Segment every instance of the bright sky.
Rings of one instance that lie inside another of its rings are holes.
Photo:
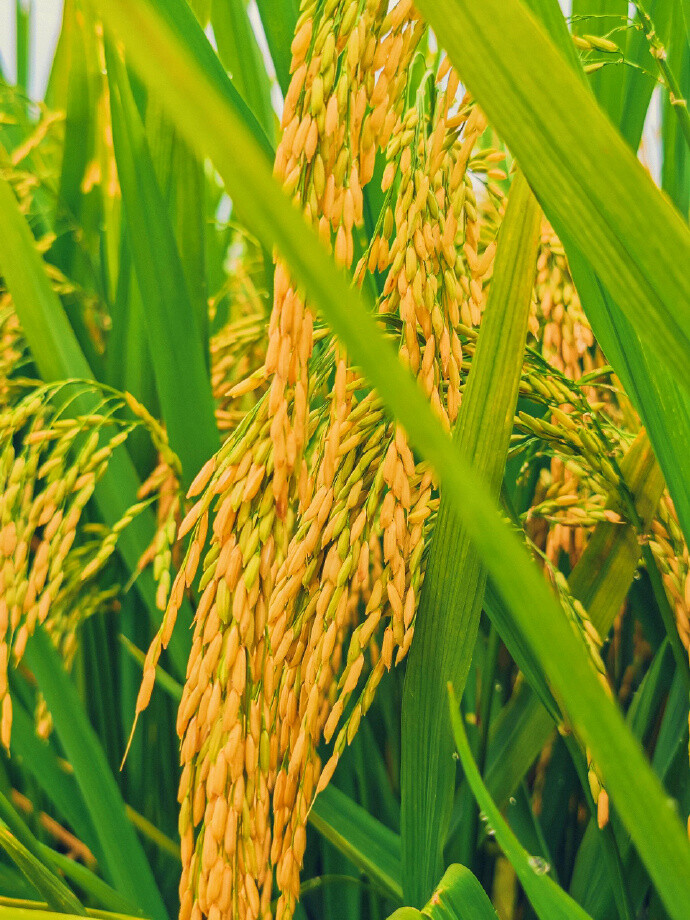
[[[32,0],[32,13],[30,39],[30,61],[33,66],[30,75],[29,91],[32,98],[37,99],[43,96],[48,77],[49,68],[60,26],[63,5],[62,0]],[[16,0],[0,0],[0,57],[4,72],[12,83],[16,77],[16,45],[15,12]],[[23,0],[24,4],[28,6],[28,0]]]

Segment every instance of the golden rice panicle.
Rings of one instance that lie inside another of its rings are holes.
[[[472,150],[486,123],[482,115],[469,99],[456,100],[457,80],[449,77],[445,89],[440,92],[433,112],[428,113],[422,97],[398,119],[385,153],[388,161],[381,185],[388,198],[366,264],[370,270],[387,271],[380,311],[399,315],[402,323],[400,354],[420,380],[431,401],[432,407],[447,428],[455,420],[459,407],[462,352],[457,330],[461,318],[471,324],[470,296],[473,287],[464,262],[457,254],[470,242],[476,250],[477,214],[467,168]]]
[[[9,405],[13,391],[17,385],[15,380],[11,380],[19,371],[23,362],[27,359],[27,347],[10,296],[5,292],[0,292],[0,408]]]
[[[140,558],[136,570],[141,571],[148,566],[152,566],[154,579],[157,585],[156,596],[156,606],[161,610],[166,610],[171,584],[171,572],[173,565],[179,565],[179,554],[172,555],[181,511],[181,493],[178,475],[160,455],[159,462],[150,475],[140,487],[137,494],[138,501],[143,501],[155,495],[156,530],[152,542]]]
[[[690,656],[690,554],[678,521],[677,513],[668,492],[664,492],[659,507],[657,517],[653,523],[650,544],[655,560],[660,572],[667,597],[674,613],[677,629],[683,645]]]
[[[226,280],[210,302],[210,315],[214,316],[219,303],[227,297],[231,312],[229,320],[210,341],[211,383],[216,404],[216,419],[219,430],[226,436],[232,432],[265,392],[267,384],[265,364],[266,352],[266,306],[257,281],[247,267],[248,255],[255,255],[243,239],[241,254],[232,260],[230,270]]]
[[[183,866],[180,885],[181,917],[226,915],[230,908],[246,919],[266,916],[270,905],[272,879],[268,857],[270,849],[270,794],[274,784],[276,752],[271,730],[276,704],[273,683],[274,668],[268,659],[265,619],[284,527],[277,518],[270,483],[274,462],[266,397],[239,430],[199,474],[190,491],[201,496],[180,526],[180,533],[192,532],[189,548],[171,593],[171,603],[178,607],[185,590],[195,582],[200,563],[202,569],[198,585],[201,594],[195,617],[193,643],[176,727],[181,738],[180,827]]]
[[[363,224],[363,189],[372,178],[377,149],[384,146],[391,131],[407,79],[406,70],[423,29],[409,0],[403,0],[386,16],[385,3],[369,0],[360,12],[359,0],[332,0],[319,8],[315,2],[303,2],[292,47],[292,80],[286,97],[282,121],[283,133],[276,155],[275,170],[287,192],[295,197],[341,266],[351,267],[354,250],[354,234]],[[290,278],[285,265],[277,261],[265,372],[270,376],[270,410],[278,420],[275,427],[276,469],[272,485],[279,516],[284,517],[287,510],[288,482],[299,465],[306,436],[309,384],[308,364],[312,349],[313,315]]]
[[[666,595],[674,615],[679,637],[690,657],[690,554],[681,529],[673,502],[667,491],[663,493],[657,516],[652,525],[652,535],[650,546],[660,572]],[[690,711],[688,717],[690,723]]]
[[[574,381],[604,363],[601,353],[594,348],[594,338],[572,279],[563,247],[545,218],[542,223],[535,292],[530,319],[530,329],[539,341],[542,354],[547,361]],[[563,523],[554,523],[546,535],[545,551],[548,558],[555,561],[561,552],[569,557],[571,565],[575,564],[583,551],[587,535],[582,526],[568,526]],[[558,456],[551,460],[550,479],[550,494],[560,491],[561,495],[571,494],[584,501],[586,490],[579,477]],[[591,400],[598,400],[600,395],[591,387],[587,392]],[[562,404],[561,409],[567,413],[569,409],[567,404]],[[552,423],[560,424],[555,417]]]
[[[549,223],[544,219],[542,223],[540,250],[538,258],[535,297],[530,323],[531,332],[540,340],[543,355],[553,366],[574,380],[592,371],[603,362],[593,349],[594,337],[581,305],[578,294],[572,279],[563,247]]]
[[[110,417],[94,414],[75,420],[63,418],[51,399],[60,388],[45,386],[30,390],[14,404],[7,403],[0,411],[0,563],[0,741],[9,748],[12,718],[6,673],[11,660],[16,664],[22,659],[27,642],[39,624],[43,624],[69,666],[76,650],[76,633],[82,621],[111,600],[117,590],[102,590],[92,579],[107,562],[114,549],[120,532],[140,509],[136,505],[112,529],[102,528],[89,537],[79,531],[82,512],[106,469],[113,451],[129,436],[129,427],[107,437],[103,429],[112,423]],[[38,728],[43,733],[49,729],[49,719],[43,706]]]
[[[316,751],[340,676],[344,638],[356,621],[358,592],[368,575],[367,517],[376,512],[376,500],[366,509],[367,498],[376,487],[374,482],[381,459],[382,414],[372,393],[346,414],[336,408],[349,400],[340,390],[346,374],[339,360],[330,418],[323,424],[323,434],[310,466],[314,487],[307,490],[302,513],[278,574],[269,609],[269,636],[280,678],[276,727],[280,765],[274,798],[274,832],[271,859],[277,866],[276,875],[281,893],[277,915],[290,916],[299,890],[299,872],[304,851],[307,814],[315,794],[320,766]],[[360,655],[351,665],[346,679],[355,683],[365,661]],[[343,416],[339,442],[333,441],[333,417]]]

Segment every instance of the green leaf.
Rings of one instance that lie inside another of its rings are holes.
[[[36,735],[35,724],[14,694],[13,699],[12,754],[22,759],[22,766],[38,783],[63,819],[68,822],[76,834],[99,857],[98,840],[80,794],[73,775],[60,768],[57,757],[49,745]]]
[[[56,731],[70,763],[101,845],[106,869],[116,889],[156,920],[168,920],[165,909],[140,843],[126,815],[123,801],[97,738],[87,719],[73,683],[65,672],[59,657],[43,630],[39,627],[27,645],[25,660],[35,677],[51,713]]]
[[[130,0],[94,0],[107,28],[115,30],[125,44],[133,65],[159,97],[180,130],[199,153],[209,155],[259,240],[266,246],[275,245],[310,299],[317,304],[346,347],[354,363],[361,367],[387,406],[404,427],[415,449],[436,469],[449,498],[527,642],[539,660],[556,699],[583,743],[589,746],[609,792],[672,917],[684,920],[690,896],[690,847],[681,822],[668,806],[665,793],[599,680],[583,642],[561,610],[518,538],[506,527],[485,487],[436,420],[421,389],[400,363],[391,345],[385,341],[363,298],[325,252],[317,236],[273,179],[271,165],[239,113],[205,76],[191,49],[165,25],[149,2]],[[557,69],[564,66],[554,49]],[[495,0],[486,0],[495,13]]]
[[[290,74],[291,54],[290,47],[293,39],[297,17],[297,10],[298,4],[293,0],[257,0],[257,5],[271,55],[274,64],[279,85],[284,97],[287,92],[290,81]]]
[[[474,762],[460,712],[452,686],[448,685],[451,719],[455,741],[465,775],[497,841],[513,866],[525,892],[537,914],[543,920],[587,920],[588,916],[584,910],[548,876],[548,867],[539,859],[526,851],[508,826],[485,786]]]
[[[316,799],[309,815],[309,821],[321,835],[345,855],[388,895],[397,901],[402,901],[401,868],[400,854],[401,848],[400,837],[369,815],[367,811],[334,786],[328,786]]]
[[[250,108],[242,98],[233,84],[186,0],[152,0],[152,4],[161,18],[178,40],[183,42],[195,56],[198,66],[202,68],[205,77],[213,84],[215,91],[223,96],[227,104],[231,105],[259,145],[268,156],[273,156],[273,150],[268,137]],[[290,34],[287,47],[292,39]]]
[[[271,102],[269,78],[248,15],[245,0],[213,0],[211,19],[221,61],[229,72],[238,91],[254,114],[271,142],[275,143],[276,126],[277,120]]]
[[[45,904],[35,902],[35,907],[19,906],[0,906],[0,920],[73,920],[80,915],[63,912],[55,912],[47,909]],[[105,920],[140,920],[140,918],[123,913],[118,913],[102,911],[92,912],[92,915]]]
[[[65,112],[65,132],[62,147],[62,160],[55,220],[55,231],[58,235],[48,257],[65,273],[69,275],[75,244],[74,223],[79,221],[83,196],[82,181],[87,164],[92,153],[93,119],[93,109],[90,94],[89,68],[86,53],[87,23],[81,10],[78,15],[74,1],[65,4],[61,34],[64,38],[61,50],[67,78],[60,97],[53,98],[51,104],[56,108],[63,108]]]
[[[117,54],[106,46],[114,147],[137,280],[145,308],[143,312],[159,397],[171,445],[181,460],[185,484],[189,484],[198,471],[220,445],[214,414],[214,403],[196,315],[191,305],[184,272],[165,204],[155,176],[149,150],[125,69]]]
[[[86,911],[76,897],[63,882],[40,861],[6,826],[0,826],[0,846],[21,871],[27,879],[46,900],[48,906],[63,913],[69,913],[81,916],[86,916]]]
[[[29,40],[31,11],[30,5],[20,0],[15,0],[15,7],[16,23],[15,27],[17,84],[24,92],[28,94],[30,61],[30,44]]]
[[[455,863],[447,869],[426,906],[421,911],[410,907],[399,908],[387,920],[463,920],[497,920],[497,915],[487,895],[476,877],[465,867]]]
[[[497,915],[489,898],[478,880],[468,868],[455,863],[447,869],[429,901],[421,912],[421,916],[434,920],[497,920]]]
[[[687,366],[690,361],[690,277],[682,267],[690,263],[690,231],[660,192],[574,72],[520,0],[423,0],[418,4],[469,87],[515,155],[552,224],[562,237],[572,238],[609,290],[614,290],[641,342],[664,361],[679,384],[688,388]]]
[[[630,30],[625,55],[631,66],[625,67],[625,82],[619,123],[622,134],[636,151],[639,144],[652,94],[657,84],[657,64],[652,55],[648,41],[640,24],[639,11],[633,21],[633,26]],[[653,22],[655,33],[662,44],[666,44],[670,38],[673,10],[678,0],[645,0],[644,7]]]
[[[690,150],[680,126],[676,108],[670,101],[668,93],[664,93],[663,103],[662,166],[662,186],[683,216],[687,218],[690,207]],[[690,93],[690,31],[686,32],[684,12],[681,3],[675,7],[673,29],[671,34],[669,54],[669,67],[677,74],[682,97],[686,99]]]
[[[434,532],[415,624],[415,635],[407,666],[402,708],[401,819],[403,846],[403,877],[406,902],[420,907],[430,895],[442,869],[442,853],[450,819],[456,774],[447,709],[444,705],[448,680],[463,691],[475,643],[487,576],[476,551],[442,487],[440,509]],[[520,173],[511,187],[506,214],[500,231],[491,288],[475,356],[454,433],[454,441],[493,495],[497,497],[504,471],[517,400],[536,267],[541,211]]]
[[[70,890],[66,887],[57,873],[61,873],[71,880],[101,905],[112,910],[133,911],[133,905],[100,879],[84,865],[61,853],[57,852],[35,838],[27,826],[4,796],[0,795],[0,816],[6,823],[20,844],[48,870],[53,869],[53,876],[58,886],[57,894],[62,894],[61,904],[54,904],[69,911],[85,913],[83,907]],[[56,773],[63,772],[58,769],[48,770],[49,777],[44,778],[42,786],[50,798],[50,781],[55,779]],[[73,797],[81,799],[72,775]],[[13,719],[13,741],[16,726]],[[51,885],[51,890],[55,891],[55,885]]]

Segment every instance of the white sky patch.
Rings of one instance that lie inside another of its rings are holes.
[[[24,0],[26,6],[31,5],[29,60],[29,95],[36,101],[44,96],[54,52],[61,24],[63,4],[62,0],[29,0]],[[0,0],[0,56],[4,73],[10,82],[16,81],[16,39],[15,0]]]

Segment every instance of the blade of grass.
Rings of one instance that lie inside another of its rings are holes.
[[[201,154],[209,155],[225,182],[227,190],[246,215],[258,239],[267,247],[275,244],[308,296],[317,304],[347,348],[353,362],[363,369],[387,406],[404,427],[414,447],[436,469],[450,500],[525,638],[541,664],[556,699],[583,743],[590,747],[611,796],[651,874],[672,917],[683,920],[690,897],[690,847],[682,824],[669,808],[664,791],[599,680],[588,653],[516,536],[505,526],[485,488],[434,417],[423,392],[400,363],[390,344],[386,344],[361,294],[351,287],[345,274],[337,269],[312,230],[272,177],[271,167],[239,113],[206,77],[189,46],[173,34],[148,2],[125,0],[93,0],[105,22],[122,39],[138,72],[159,97],[180,129]]]
[[[207,373],[210,359],[209,344],[208,293],[206,276],[205,229],[205,172],[203,162],[199,160],[186,143],[178,138],[174,150],[173,177],[175,192],[175,236],[189,296],[200,338],[204,363]]]
[[[139,287],[145,308],[143,312],[161,407],[172,447],[181,459],[185,484],[189,484],[206,460],[218,449],[219,439],[214,413],[214,403],[196,315],[191,305],[185,275],[163,198],[156,179],[144,131],[129,84],[126,71],[118,55],[106,44],[106,55],[110,92],[114,148],[131,242],[131,249]]]
[[[683,216],[687,218],[690,207],[690,151],[681,130],[676,108],[665,93],[663,101],[662,166],[662,186]],[[670,39],[669,66],[678,76],[682,98],[687,99],[690,94],[690,32],[686,33],[684,12],[681,5],[677,5],[674,11],[674,21]]]
[[[298,7],[296,0],[257,0],[257,5],[273,62],[275,67],[277,79],[283,96],[285,96],[290,82],[291,46],[294,34]]]
[[[95,875],[90,869],[61,853],[57,852],[35,838],[27,826],[6,798],[0,795],[0,815],[19,842],[23,846],[47,869],[51,868],[63,874],[104,907],[111,910],[136,911],[132,904]],[[73,894],[63,883],[61,878],[54,872],[54,877],[63,890],[63,909],[84,913],[82,906]],[[77,788],[73,783],[74,798],[80,798]],[[56,771],[52,770],[53,779]]]
[[[104,866],[115,888],[145,911],[153,920],[166,920],[167,914],[140,843],[126,815],[124,804],[97,738],[87,719],[73,683],[65,672],[58,654],[40,627],[27,644],[26,663],[35,676],[53,718],[55,729],[71,765],[103,852]]]
[[[384,892],[397,901],[402,901],[401,866],[401,844],[400,837],[370,816],[368,812],[335,787],[329,786],[317,798],[309,815],[309,822],[318,832],[372,879]]]
[[[70,913],[86,917],[86,911],[79,901],[62,880],[48,869],[10,830],[7,826],[0,826],[0,846],[33,886],[46,900],[48,906],[63,913]]]
[[[470,541],[442,488],[441,505],[433,536],[415,624],[415,635],[407,666],[402,706],[401,821],[403,845],[403,878],[406,903],[420,907],[427,901],[442,870],[442,855],[452,807],[456,769],[452,756],[453,746],[445,700],[449,680],[463,692],[479,625],[486,575],[474,545]],[[504,471],[517,400],[536,267],[541,211],[521,174],[517,174],[510,192],[506,214],[499,235],[491,289],[475,356],[454,433],[454,441],[494,496],[498,494]]]
[[[124,897],[87,868],[74,860],[41,844],[41,852],[45,861],[49,861],[96,903],[100,905],[104,910],[122,912],[139,916],[144,916],[143,912],[133,905],[130,899]],[[86,913],[94,913],[88,909]]]
[[[593,916],[600,917],[604,912],[595,906],[607,901],[612,902],[613,894],[602,859],[601,847],[602,841],[595,821],[591,820],[581,844],[578,849],[569,891]],[[668,696],[672,663],[672,656],[668,641],[664,640],[640,686],[626,715],[627,720],[636,736],[644,743],[654,731],[659,711],[663,712]],[[632,861],[636,859],[627,839],[619,840],[620,855],[625,868],[630,869]],[[633,875],[626,870],[627,879],[632,879]],[[665,771],[657,769],[662,779]],[[634,901],[634,893],[630,890],[629,894]]]
[[[652,54],[642,23],[642,18],[637,10],[624,54],[631,66],[625,67],[625,82],[621,109],[620,128],[624,137],[638,140],[632,146],[636,148],[643,131],[644,124],[653,91],[657,85],[658,66]],[[670,39],[673,9],[677,4],[676,0],[647,0],[643,6],[651,18],[656,36],[663,45]]]
[[[497,920],[497,914],[489,898],[478,880],[469,869],[462,865],[455,864],[448,867],[429,901],[422,910],[422,916],[434,920]]]
[[[73,775],[61,768],[56,755],[50,746],[36,735],[34,723],[14,693],[13,701],[12,754],[22,759],[22,768],[30,773],[64,820],[69,824],[74,832],[94,853],[97,859],[102,858],[98,838],[95,833]]]
[[[236,88],[256,117],[270,141],[275,145],[276,119],[271,103],[269,78],[249,18],[244,0],[213,0],[211,19],[217,43],[219,56],[225,67],[230,73]],[[273,13],[274,19],[279,16],[279,10]],[[288,38],[287,47],[292,40]]]
[[[476,877],[463,865],[455,864],[448,867],[429,901],[421,911],[408,907],[402,908],[392,914],[389,920],[421,920],[425,918],[432,920],[497,920],[497,915],[489,898]]]
[[[75,4],[69,1],[65,7],[63,23],[61,33],[64,37],[62,52],[65,56],[64,65],[67,70],[67,82],[62,88],[64,95],[53,99],[53,106],[65,108],[65,129],[55,222],[57,237],[50,251],[49,259],[65,273],[69,275],[75,244],[74,223],[79,220],[83,195],[81,182],[92,151],[90,131],[92,127],[92,110],[90,100],[89,72],[85,48],[87,26],[83,13],[77,14]]]
[[[690,278],[681,266],[690,263],[690,232],[591,97],[585,86],[520,0],[433,0],[421,0],[419,5],[461,75],[515,155],[557,233],[573,239],[607,288],[615,291],[643,345],[664,361],[681,386],[688,387],[687,367],[690,360]],[[487,59],[495,64],[487,69]]]
[[[465,775],[483,812],[487,818],[487,824],[493,831],[497,841],[513,866],[525,892],[537,914],[543,920],[587,920],[589,915],[562,889],[548,876],[548,867],[524,849],[505,821],[485,786],[474,762],[458,705],[451,684],[448,689],[452,725],[455,741]]]
[[[15,17],[16,59],[17,85],[26,93],[28,92],[29,76],[29,61],[30,49],[29,40],[32,0],[15,0]]]
[[[73,913],[57,912],[47,909],[47,905],[39,902],[22,902],[11,906],[0,904],[0,920],[75,920],[79,915]],[[128,914],[105,911],[96,911],[90,910],[87,915],[105,920],[139,920],[141,919]],[[31,908],[25,905],[32,903]]]
[[[272,157],[273,151],[270,141],[258,120],[232,83],[219,58],[210,44],[198,20],[185,0],[153,0],[152,5],[175,36],[186,45],[194,55],[205,76],[225,100],[227,104],[232,106],[265,154]],[[292,39],[291,34],[284,47],[288,48]],[[276,0],[271,0],[272,4],[279,5]]]

